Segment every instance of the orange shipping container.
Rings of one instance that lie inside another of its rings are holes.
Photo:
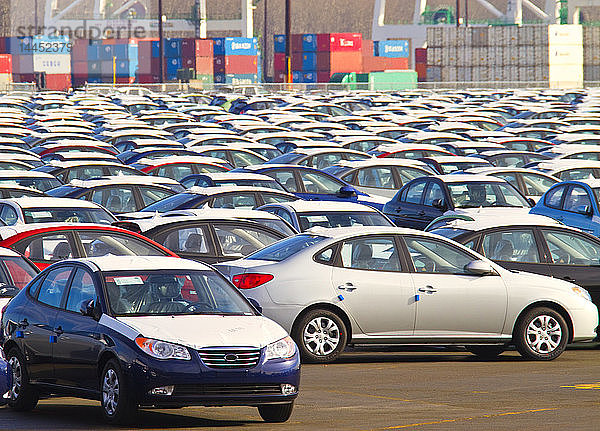
[[[197,73],[202,74],[208,74],[212,75],[213,73],[213,57],[196,57],[196,64],[195,69]]]
[[[417,76],[419,81],[426,81],[427,79],[427,65],[423,63],[416,63],[415,66],[415,71],[417,72]]]
[[[46,89],[50,90],[63,91],[71,88],[72,83],[71,82],[71,74],[46,74]]]
[[[407,58],[386,58],[386,70],[405,70],[409,69],[409,59]]]
[[[362,55],[360,51],[335,51],[330,53],[329,69],[328,70],[331,74],[335,73],[362,72]],[[327,69],[322,69],[322,71],[327,71]]]

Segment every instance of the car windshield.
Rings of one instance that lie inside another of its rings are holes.
[[[526,200],[508,183],[494,182],[458,182],[456,183],[448,183],[447,185],[455,208],[501,207],[524,207],[529,208],[530,206]]]
[[[252,219],[264,226],[268,227],[282,233],[287,236],[292,236],[296,233],[286,222],[282,220],[268,219]]]
[[[100,208],[28,208],[23,210],[24,219],[26,224],[34,223],[55,222],[78,223],[110,224],[118,220],[106,211]]]
[[[273,180],[245,180],[242,179],[238,180],[219,180],[214,182],[218,186],[241,186],[260,187],[273,189],[282,191],[286,191],[279,183]]]
[[[255,315],[254,310],[230,284],[218,274],[212,271],[161,271],[112,272],[104,273],[104,281],[109,305],[113,315],[123,316],[132,315],[138,316],[159,315],[197,315],[202,314],[225,315]]]
[[[467,169],[481,167],[485,167],[490,165],[484,162],[484,163],[475,161],[473,162],[446,163],[440,164],[441,169],[443,174],[448,174],[459,171],[463,171]]]
[[[181,193],[166,198],[152,204],[146,207],[141,210],[143,212],[157,212],[162,213],[181,208],[179,207],[200,197],[198,194],[190,193]]]
[[[295,236],[285,239],[264,248],[247,257],[247,259],[254,260],[263,260],[279,262],[284,260],[313,245],[323,241],[327,237],[305,234]]]
[[[356,226],[393,226],[384,215],[374,212],[359,212],[342,211],[326,213],[321,212],[309,213],[302,213],[298,214],[301,230],[304,231],[316,226],[330,228]]]

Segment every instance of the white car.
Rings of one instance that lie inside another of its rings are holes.
[[[473,251],[445,238],[410,229],[362,226],[354,228],[322,229],[288,238],[265,248],[243,259],[216,265],[248,297],[254,299],[262,306],[264,314],[288,330],[297,343],[305,361],[330,362],[338,357],[347,344],[401,344],[462,345],[479,356],[496,357],[512,343],[526,359],[553,360],[563,352],[567,343],[594,340],[598,323],[598,311],[586,290],[568,282],[534,274],[508,271]]]

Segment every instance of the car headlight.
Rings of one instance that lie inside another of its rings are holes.
[[[591,295],[589,293],[586,289],[579,287],[573,286],[571,288],[574,293],[590,301],[592,301]]]
[[[135,341],[139,348],[146,353],[151,356],[158,359],[171,359],[190,360],[191,358],[189,351],[186,347],[166,342],[142,337],[137,337]]]
[[[266,360],[275,359],[288,359],[294,356],[296,352],[296,345],[290,336],[286,336],[286,337],[268,345],[266,349]]]

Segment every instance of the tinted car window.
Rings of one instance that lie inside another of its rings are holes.
[[[525,184],[527,195],[532,196],[542,196],[544,192],[548,190],[557,181],[554,181],[541,175],[538,175],[530,173],[523,173],[522,178]]]
[[[296,197],[292,196],[279,195],[267,193],[261,195],[262,198],[266,205],[267,204],[278,203],[282,203],[296,201],[297,199]]]
[[[326,237],[305,234],[301,234],[282,240],[255,253],[248,257],[247,259],[254,260],[263,260],[279,262],[284,260],[305,249],[326,239]]]
[[[285,189],[293,193],[299,192],[298,190],[294,176],[293,172],[281,171],[266,171],[265,174],[272,177],[285,187]]]
[[[88,271],[78,268],[73,278],[69,292],[66,305],[66,310],[75,312],[79,312],[83,302],[96,299],[96,295],[95,286],[91,275]]]
[[[38,301],[51,306],[59,307],[61,303],[63,295],[67,286],[68,281],[72,271],[72,268],[68,267],[62,267],[50,271],[44,280],[41,286],[38,297]]]
[[[405,201],[409,203],[420,204],[421,200],[426,184],[426,182],[420,182],[410,186],[407,190],[406,194]]]
[[[116,214],[120,213],[136,211],[135,201],[132,188],[128,187],[105,187],[93,191],[91,195],[91,200],[103,206],[111,212]]]
[[[35,276],[37,272],[26,260],[20,257],[3,257],[2,260],[7,271],[12,280],[14,286],[20,289],[24,288]]]
[[[582,187],[575,186],[571,189],[569,193],[566,197],[564,201],[563,208],[567,211],[576,212],[580,211],[586,207],[591,209],[591,201],[589,195],[586,190]]]
[[[231,209],[240,208],[251,209],[256,207],[257,205],[254,193],[243,193],[235,194],[231,193],[215,197],[211,206],[213,208],[226,208]]]
[[[341,249],[341,263],[344,268],[383,271],[400,271],[401,267],[398,252],[393,238],[387,238],[367,237],[344,242]]]
[[[429,206],[433,206],[434,201],[439,200],[444,200],[444,193],[442,187],[437,183],[431,183],[426,193],[423,204]]]
[[[490,259],[494,260],[505,261],[535,263],[539,263],[539,255],[533,231],[529,230],[512,230],[503,232],[494,232],[484,235],[483,240],[483,254]]]
[[[170,191],[157,188],[148,187],[144,186],[140,186],[139,189],[142,199],[144,206],[148,206],[155,202],[159,201],[173,195],[175,193]]]
[[[302,171],[300,175],[307,193],[324,194],[336,194],[343,185],[343,183],[338,182],[327,176],[316,172]]]
[[[566,186],[559,186],[561,187],[556,187],[548,192],[545,197],[544,203],[549,207],[554,208],[561,209],[561,201],[564,193],[566,189]]]
[[[177,229],[170,232],[161,242],[166,247],[172,251],[176,252],[201,253],[208,253],[208,243],[207,241],[208,235],[204,227],[188,227],[187,228]]]
[[[71,246],[66,235],[64,234],[52,234],[40,235],[21,241],[14,246],[15,249],[24,255],[24,256],[34,260],[55,261],[71,258],[73,255]]]
[[[78,235],[81,241],[87,256],[90,257],[96,257],[112,255],[113,256],[164,256],[165,253],[137,238],[127,236],[112,232],[80,232]]]
[[[1,210],[0,213],[0,219],[10,226],[16,224],[18,220],[18,217],[16,211],[11,206],[7,205],[3,205]]]
[[[214,228],[220,245],[224,255],[239,255],[246,256],[254,252],[278,241],[280,237],[276,236],[269,232],[245,226],[243,227],[238,227],[226,225],[216,225]]]
[[[470,274],[464,269],[467,264],[471,262],[474,258],[466,253],[448,245],[434,240],[424,238],[408,237],[405,241],[416,272],[422,272],[440,274]]]
[[[356,184],[360,186],[369,187],[390,189],[394,188],[394,182],[391,168],[387,167],[372,167],[368,168],[360,169],[357,174]]]
[[[600,245],[589,239],[575,233],[555,231],[556,230],[543,230],[543,234],[551,254],[552,262],[556,264],[581,265],[600,265]]]

